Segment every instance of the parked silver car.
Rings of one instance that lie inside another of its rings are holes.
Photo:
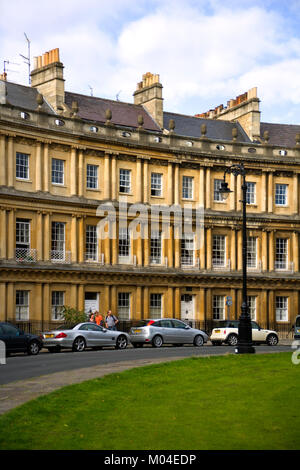
[[[91,322],[77,324],[77,325],[72,328],[68,328],[63,326],[51,331],[42,332],[41,336],[43,343],[43,347],[49,350],[49,352],[53,352],[60,351],[61,348],[70,348],[74,351],[80,352],[85,350],[87,348],[100,348],[106,346],[113,346],[117,349],[125,349],[130,341],[127,333],[119,331],[108,330]]]
[[[208,341],[208,336],[204,331],[192,328],[182,321],[174,319],[164,319],[154,320],[148,319],[150,320],[142,320],[135,326],[130,329],[129,335],[131,343],[135,347],[141,347],[145,344],[152,344],[152,346],[158,348],[165,344],[172,344],[176,345],[189,344],[194,344],[194,346],[201,346]]]

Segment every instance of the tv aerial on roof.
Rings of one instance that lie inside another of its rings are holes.
[[[25,32],[24,31],[24,35],[26,39],[28,48],[28,55],[27,57],[21,54],[19,54],[24,60],[24,61],[28,66],[28,72],[29,80],[29,84],[31,84],[30,69],[31,69],[30,56],[30,41],[27,36]]]

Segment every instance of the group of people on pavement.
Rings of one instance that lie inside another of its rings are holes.
[[[112,314],[111,310],[108,310],[106,315],[105,320],[104,320],[102,315],[97,311],[94,311],[96,312],[90,314],[90,316],[89,321],[95,323],[100,326],[105,327],[110,330],[117,330],[116,326],[119,321],[117,317],[116,316]]]

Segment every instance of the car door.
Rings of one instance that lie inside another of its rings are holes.
[[[257,323],[252,321],[251,323],[252,327],[252,341],[257,342],[264,342],[265,340],[266,335],[265,330],[261,329]]]
[[[160,323],[163,339],[165,343],[173,343],[174,341],[174,330],[173,325],[171,320],[161,320]]]
[[[174,343],[184,344],[185,343],[192,343],[193,341],[193,335],[190,328],[183,322],[179,320],[172,320],[173,326],[173,331]]]
[[[5,342],[7,351],[16,351],[14,352],[22,351],[26,350],[26,341],[25,334],[19,330],[19,329],[12,325],[6,324],[2,324],[3,339],[1,338],[4,342]]]
[[[89,347],[95,347],[102,346],[104,341],[104,335],[102,329],[100,330],[101,327],[98,327],[96,324],[92,323],[87,323],[83,325],[79,329],[86,341],[86,346]]]

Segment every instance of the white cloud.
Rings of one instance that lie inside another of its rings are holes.
[[[120,100],[132,102],[132,93],[145,72],[159,73],[164,87],[165,109],[191,114],[205,111],[255,86],[262,101],[261,108],[282,99],[288,105],[299,105],[300,39],[292,21],[270,0],[256,3],[248,0],[146,0],[87,0],[83,3],[77,0],[42,2],[35,0],[14,0],[3,4],[0,20],[0,34],[4,38],[0,45],[1,60],[9,60],[23,65],[9,67],[21,71],[18,75],[10,71],[10,80],[27,83],[27,68],[18,54],[27,54],[24,30],[31,41],[32,57],[56,47],[60,48],[61,59],[65,66],[66,89],[89,94],[89,84],[94,88],[94,95],[113,98],[120,92]],[[288,108],[285,115],[290,119]]]

